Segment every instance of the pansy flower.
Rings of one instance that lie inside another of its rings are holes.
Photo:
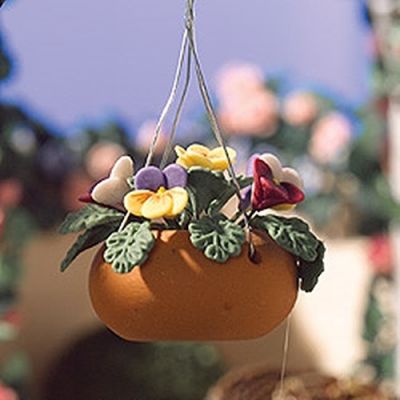
[[[131,189],[128,181],[133,177],[134,171],[134,164],[132,159],[128,156],[122,156],[115,163],[108,177],[96,183],[89,193],[79,197],[79,200],[86,203],[92,203],[99,204],[115,208],[122,208],[123,198]]]
[[[187,181],[187,171],[179,165],[175,164],[171,164],[163,170],[153,166],[146,167],[139,170],[135,177],[135,190],[127,194],[124,198],[124,205],[127,211],[136,216],[151,219],[156,219],[164,217],[171,218],[180,214],[185,208],[188,202],[188,193],[185,188]]]
[[[211,150],[207,147],[199,144],[192,144],[186,149],[180,146],[175,146],[175,151],[178,157],[176,163],[186,168],[197,166],[208,169],[213,170],[221,171],[225,170],[230,166],[223,147],[218,147]],[[236,152],[234,149],[227,147],[227,151],[232,164],[236,159]]]
[[[254,181],[251,198],[251,204],[253,209],[259,211],[269,208],[273,208],[279,210],[287,210],[292,208],[298,203],[304,200],[303,183],[298,173],[293,168],[282,167],[278,158],[271,154],[267,153],[257,157],[253,161],[253,169]]]

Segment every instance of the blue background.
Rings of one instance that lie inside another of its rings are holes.
[[[97,121],[112,116],[120,116],[132,127],[144,118],[156,116],[163,105],[172,81],[182,31],[184,0],[70,0],[66,1],[46,0],[9,0],[7,5],[1,9],[1,23],[16,62],[14,75],[2,88],[1,95],[9,99],[20,100],[56,126],[67,130],[84,121]],[[360,0],[198,0],[198,41],[204,68],[212,86],[215,73],[224,63],[237,60],[257,63],[268,73],[280,72],[290,77],[291,81],[301,85],[313,82],[327,87],[355,102],[361,101],[368,93],[368,64],[366,31],[360,16]],[[192,92],[189,108],[194,109],[200,106],[200,101]]]

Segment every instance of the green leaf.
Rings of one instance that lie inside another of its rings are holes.
[[[150,229],[150,225],[148,222],[142,223],[133,222],[128,225],[120,232],[113,233],[106,241],[106,249],[104,253],[104,258],[106,262],[112,264],[114,270],[119,273],[128,273],[136,266],[142,265],[147,259],[149,254],[155,243],[155,239]]]
[[[314,288],[318,282],[319,276],[323,273],[324,269],[324,262],[325,248],[324,244],[320,241],[318,241],[317,253],[317,257],[313,262],[308,262],[302,259],[299,260],[298,271],[298,275],[301,280],[301,289],[307,292],[311,292]]]
[[[319,277],[324,270],[324,262],[325,246],[310,230],[308,225],[303,221],[297,218],[285,218],[271,215],[265,216],[258,216],[249,221],[253,227],[266,231],[271,238],[280,246],[298,258],[298,276],[301,281],[301,289],[307,292],[312,291],[317,283]]]
[[[205,216],[198,220],[189,224],[190,239],[193,245],[200,250],[203,251],[205,256],[210,259],[217,262],[222,263],[226,262],[231,257],[238,256],[241,252],[243,244],[245,240],[245,234],[243,228],[230,221],[222,214],[211,217]]]
[[[115,222],[108,224],[95,226],[82,233],[75,242],[69,250],[61,264],[61,270],[62,272],[66,270],[79,254],[88,249],[107,239],[108,236],[118,228],[119,223]]]
[[[106,207],[94,204],[90,204],[74,213],[68,214],[58,231],[62,234],[77,232],[95,227],[96,226],[123,220],[123,213],[120,211]]]
[[[199,168],[193,168],[189,170],[187,187],[190,198],[190,202],[195,215],[199,216],[209,206],[212,201],[221,197],[225,193],[231,189],[231,185],[229,183],[221,173]]]
[[[311,232],[308,225],[303,221],[298,218],[289,218],[279,217],[275,215],[268,215],[264,216],[258,216],[252,219],[251,225],[267,232],[269,236],[283,248],[294,255],[304,260],[311,262],[315,260],[318,255],[317,250],[319,243],[318,239]]]
[[[209,214],[213,215],[219,212],[226,204],[236,193],[236,189],[233,183],[230,183],[230,188],[225,191],[220,193],[217,199],[212,200],[207,210]],[[245,175],[241,175],[237,177],[240,189],[243,189],[249,186],[253,183],[253,178],[244,176]]]

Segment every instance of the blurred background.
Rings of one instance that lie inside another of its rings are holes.
[[[60,237],[55,231],[65,214],[82,206],[76,199],[107,174],[116,159],[128,151],[139,166],[145,157],[157,119],[172,84],[183,26],[184,0],[161,1],[149,0],[107,2],[71,0],[67,2],[6,0],[0,11],[0,400],[31,399],[138,399],[143,400],[202,399],[213,384],[217,389],[212,398],[234,399],[234,395],[223,397],[229,383],[216,381],[226,372],[242,367],[244,372],[231,379],[245,380],[249,388],[254,364],[266,370],[279,370],[282,360],[284,325],[263,339],[245,342],[202,344],[128,344],[104,330],[93,314],[87,292],[87,272],[93,252],[82,256],[65,275],[59,272],[59,263],[74,237]],[[307,398],[328,398],[327,390],[367,399],[373,393],[380,398],[395,398],[396,383],[396,319],[394,269],[396,262],[396,224],[400,211],[396,199],[400,180],[399,145],[400,11],[398,0],[323,0],[281,0],[241,2],[220,0],[198,2],[198,44],[220,123],[231,146],[240,149],[238,169],[245,171],[251,154],[271,151],[299,170],[305,180],[307,200],[297,211],[309,220],[327,243],[327,266],[314,293],[299,296],[291,325],[288,370],[293,373],[312,373],[311,378],[297,378],[305,392],[311,382],[320,392]],[[180,144],[195,142],[214,143],[196,86],[193,82],[178,134]],[[157,150],[160,157],[173,118],[169,119],[163,128],[164,135]],[[265,382],[277,380],[276,376],[264,375]]]

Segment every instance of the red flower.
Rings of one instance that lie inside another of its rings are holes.
[[[304,200],[304,194],[302,190],[302,181],[298,173],[293,168],[283,168],[278,158],[271,154],[264,154],[255,159],[253,166],[254,181],[252,197],[252,208],[259,211],[269,208],[273,208],[283,210],[291,209],[298,203]]]

